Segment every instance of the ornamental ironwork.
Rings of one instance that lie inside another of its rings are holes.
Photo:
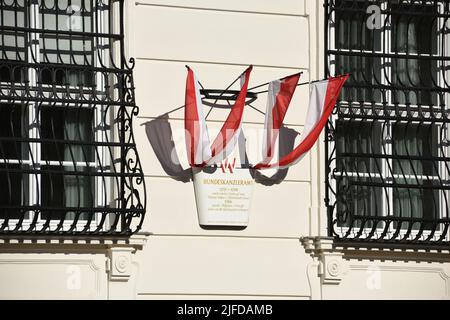
[[[144,218],[146,203],[144,178],[133,134],[133,118],[139,112],[135,102],[133,75],[134,59],[126,60],[124,42],[124,0],[0,0],[0,234],[73,235],[128,235],[140,229]]]
[[[328,224],[329,236],[334,236],[337,242],[366,245],[373,244],[377,246],[385,244],[391,247],[396,245],[449,246],[450,176],[450,5],[448,1],[387,1],[325,0],[325,56],[326,76],[347,73],[351,73],[326,130],[326,204],[328,211]]]

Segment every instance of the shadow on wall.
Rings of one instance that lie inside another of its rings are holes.
[[[296,137],[300,134],[293,129],[282,126],[279,132],[279,159],[286,155],[294,149],[294,145]],[[280,183],[286,178],[289,168],[283,169],[278,169],[273,175],[269,177],[263,174],[264,171],[254,170],[252,174],[256,182],[265,186],[269,186]]]
[[[172,129],[169,120],[168,114],[164,114],[151,121],[144,123],[147,137],[163,169],[169,177],[175,180],[186,183],[192,180],[192,173],[190,168],[185,169],[181,166],[178,155],[175,151],[175,142],[174,144]]]
[[[175,148],[175,143],[173,137],[173,133],[168,114],[164,114],[152,120],[144,123],[147,137],[157,158],[166,174],[173,179],[184,183],[192,181],[192,173],[191,168],[184,169],[181,165],[180,160]],[[280,130],[279,135],[279,156],[280,158],[293,150],[296,137],[299,133],[292,129],[283,126]],[[266,186],[270,186],[281,183],[286,177],[289,169],[278,169],[273,175],[269,176],[264,175],[261,171],[250,169],[255,182]],[[246,155],[245,161],[245,165],[249,166],[248,160]]]

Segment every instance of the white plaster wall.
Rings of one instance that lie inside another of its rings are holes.
[[[185,64],[189,64],[195,71],[204,86],[210,88],[224,88],[250,64],[255,65],[250,80],[250,87],[303,70],[302,82],[317,77],[311,74],[310,61],[317,53],[310,45],[309,9],[305,1],[158,1],[129,1],[127,8],[130,18],[127,26],[129,55],[136,59],[135,71],[136,101],[140,109],[134,129],[148,189],[148,211],[143,230],[153,233],[143,251],[138,253],[136,258],[140,265],[137,292],[138,298],[181,297],[267,297],[310,298],[312,290],[308,280],[307,267],[313,260],[304,250],[298,238],[310,233],[309,218],[312,206],[318,207],[311,186],[316,183],[313,172],[317,156],[314,152],[303,159],[299,165],[289,171],[283,183],[271,186],[256,185],[251,208],[249,226],[244,230],[205,230],[199,227],[192,182],[182,183],[167,176],[153,151],[145,131],[146,124],[168,111],[183,105],[186,74]],[[302,86],[297,90],[285,122],[301,133],[308,101],[308,86]],[[244,132],[262,129],[264,116],[247,107],[244,113]],[[209,130],[219,129],[228,111],[214,109],[208,119]],[[169,114],[172,130],[182,130],[184,110]],[[183,135],[175,141],[183,166],[187,168]],[[261,110],[265,110],[266,96],[262,94],[254,105]]]
[[[49,299],[53,300],[66,299],[108,299],[108,289],[106,269],[106,258],[104,254],[96,253],[71,252],[71,250],[67,249],[53,253],[51,247],[24,247],[12,246],[6,252],[3,247],[0,256],[0,299]]]
[[[323,77],[323,10],[321,1],[270,1],[142,0],[126,2],[127,55],[136,58],[135,76],[136,98],[141,111],[134,124],[135,136],[146,179],[148,211],[142,230],[152,233],[145,244],[132,252],[126,278],[115,280],[108,277],[115,265],[108,260],[108,248],[95,249],[89,244],[60,248],[44,241],[38,245],[28,244],[0,245],[0,299],[103,299],[112,298],[163,299],[379,299],[429,298],[450,299],[448,253],[437,254],[431,259],[416,259],[424,254],[416,251],[408,257],[383,259],[360,258],[356,255],[343,259],[337,273],[320,285],[320,272],[329,268],[307,254],[299,239],[304,236],[326,236],[326,218],[323,206],[324,190],[324,161],[323,146],[320,142],[297,166],[291,169],[283,183],[272,186],[256,185],[248,228],[242,231],[201,229],[198,223],[192,183],[177,182],[166,175],[151,147],[146,132],[146,124],[167,111],[183,105],[186,71],[183,65],[188,64],[195,69],[203,84],[212,88],[222,88],[242,72],[248,64],[255,64],[250,86],[303,70],[303,82]],[[289,126],[301,132],[308,100],[308,87],[298,88],[286,120]],[[261,128],[264,117],[249,108],[244,114],[245,128]],[[72,290],[67,284],[74,266],[80,273],[80,289]],[[225,116],[224,111],[214,110],[207,125],[216,129]],[[183,111],[172,113],[169,121],[173,128],[182,128]],[[265,96],[254,105],[263,110],[265,106]],[[380,282],[373,284],[374,271]],[[185,142],[181,139],[177,147],[181,150]]]
[[[322,286],[322,299],[366,299],[370,300],[397,299],[403,300],[408,299],[450,299],[450,264],[446,258],[446,262],[436,262],[432,259],[428,261],[419,261],[415,258],[424,254],[416,252],[405,259],[392,259],[392,253],[391,258],[383,259],[361,259],[351,258],[345,261],[345,266],[343,269],[342,279],[339,285],[326,285]],[[440,254],[444,256],[449,254]]]
[[[257,185],[254,194],[249,226],[243,231],[201,229],[198,224],[192,183],[177,182],[167,176],[155,156],[145,133],[145,125],[167,111],[183,105],[186,73],[184,65],[189,64],[196,72],[203,85],[210,88],[224,88],[250,64],[254,65],[249,87],[299,71],[303,71],[302,82],[322,78],[324,73],[324,30],[322,1],[162,1],[148,0],[129,3],[127,10],[132,18],[127,26],[129,55],[136,58],[135,78],[137,103],[141,111],[134,127],[148,189],[148,215],[143,229],[153,233],[143,251],[137,253],[136,259],[139,263],[136,297],[140,299],[181,298],[185,299],[208,298],[293,298],[354,299],[449,298],[448,263],[415,258],[423,254],[418,252],[403,260],[362,260],[352,257],[345,260],[336,278],[320,283],[318,261],[306,254],[299,241],[300,236],[326,236],[326,217],[323,204],[325,180],[323,138],[300,163],[289,171],[285,181],[281,185],[267,186]],[[296,93],[286,119],[290,127],[301,132],[308,100],[308,86],[302,86]],[[244,112],[244,129],[261,128],[264,118],[257,112],[249,108]],[[208,122],[210,129],[218,128],[226,115],[226,110],[213,110]],[[174,130],[183,129],[183,109],[170,114],[169,122]],[[369,287],[373,270],[378,270],[381,280],[381,288]],[[264,111],[266,98],[263,94],[254,105]],[[184,139],[174,139],[181,154],[184,147]],[[187,167],[184,156],[181,163]]]

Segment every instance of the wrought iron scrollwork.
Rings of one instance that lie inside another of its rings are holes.
[[[326,132],[327,173],[325,202],[328,210],[328,233],[339,242],[356,244],[391,245],[449,246],[450,208],[450,147],[449,140],[450,116],[450,3],[446,1],[423,1],[381,0],[374,1],[344,0],[325,0],[326,48],[325,60],[327,77],[348,72],[352,75],[344,87],[340,99],[328,124]],[[379,24],[373,23],[372,19],[378,19]]]
[[[146,197],[144,177],[133,133],[133,118],[140,112],[135,103],[133,72],[134,59],[126,60],[124,42],[124,0],[0,0],[0,193],[0,234],[73,235],[126,236],[138,231],[142,225],[146,208]]]

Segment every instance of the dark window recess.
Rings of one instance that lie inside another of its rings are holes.
[[[28,185],[28,176],[20,172],[22,167],[20,165],[8,164],[0,164],[0,226],[9,222],[9,220],[23,220],[28,218],[28,211],[24,208],[28,202],[28,195],[27,191]]]
[[[427,221],[435,220],[439,218],[440,201],[439,186],[439,169],[436,164],[432,159],[437,156],[438,146],[438,136],[437,127],[433,125],[402,123],[395,123],[393,126],[393,154],[400,157],[393,160],[393,169],[395,180],[399,186],[393,190],[394,207],[393,212],[394,216],[402,218],[412,218],[423,219]],[[431,230],[433,225],[428,222],[422,222],[423,226],[425,230]],[[419,229],[422,225],[419,223],[415,223],[412,229]],[[392,226],[397,227],[397,222]],[[407,223],[402,227],[407,228]]]
[[[450,80],[448,70],[450,63],[450,36],[446,23],[450,18],[450,3],[446,1],[387,1],[329,0],[325,2],[326,36],[326,76],[350,73],[334,112],[326,128],[327,177],[325,202],[328,209],[328,233],[342,244],[384,246],[450,246],[450,198],[449,136]],[[370,17],[367,11],[369,5],[378,5],[381,10],[381,28],[369,28],[367,24]]]
[[[438,32],[438,20],[436,15],[438,8],[434,5],[391,4],[392,12],[391,18],[392,30],[391,41],[392,53],[400,55],[410,55],[410,58],[393,58],[391,62],[392,68],[392,84],[402,88],[393,91],[393,103],[437,105],[437,92],[432,90],[434,85],[438,83],[437,78],[439,74],[437,70],[439,62],[434,59],[426,59],[414,58],[414,55],[437,56]]]
[[[94,72],[87,70],[64,70],[58,67],[44,67],[41,72],[40,77],[40,81],[42,84],[49,85],[54,84],[67,87],[91,87],[95,85]]]
[[[26,108],[20,105],[8,104],[0,104],[0,159],[5,159],[0,161],[0,163],[7,159],[28,159],[28,154],[26,148],[27,146],[23,139],[26,137],[26,131],[28,127],[28,117],[26,113]]]
[[[361,222],[356,216],[377,216],[382,215],[382,189],[371,183],[379,183],[380,179],[377,173],[381,168],[381,163],[380,159],[369,157],[373,154],[380,154],[382,138],[380,123],[376,122],[352,121],[338,121],[336,128],[336,153],[339,160],[337,167],[341,175],[336,176],[336,181],[339,192],[339,197],[337,203],[338,226],[361,226]],[[372,222],[368,221],[366,228],[372,225]]]
[[[0,68],[0,83],[2,82],[21,83],[25,82],[26,72],[25,74],[26,69],[22,66],[14,64],[10,64],[6,61],[0,61],[0,65],[4,65]]]
[[[0,31],[0,82],[23,83],[26,79],[26,69],[21,62],[26,62],[28,57],[27,52],[28,42],[27,33],[22,30],[27,27],[28,15],[29,11],[26,6],[26,1],[0,1],[0,24],[3,28]]]
[[[75,162],[91,162],[95,161],[94,156],[94,110],[86,108],[71,108],[43,107],[41,113],[41,137],[47,142],[42,143],[42,160],[70,161]]]
[[[381,57],[373,55],[365,55],[364,53],[381,52],[381,33],[380,29],[369,29],[366,25],[367,15],[366,11],[368,6],[367,1],[336,1],[335,20],[335,37],[334,39],[336,47],[341,49],[341,52],[336,54],[336,74],[342,74],[349,73],[353,76],[347,81],[353,85],[353,87],[346,86],[342,91],[342,99],[349,101],[381,101],[381,91],[372,87],[367,87],[367,84],[379,85],[381,78]],[[361,55],[355,55],[351,52],[361,52]]]
[[[124,22],[124,0],[27,1],[23,0],[0,1],[0,102],[0,152],[0,235],[17,234],[88,236],[127,236],[140,230],[145,214],[146,198],[143,174],[132,130],[133,117],[139,112],[135,102],[133,76],[134,60],[125,58],[123,26],[107,24]]]
[[[54,84],[72,87],[90,87],[95,85],[94,73],[93,69],[95,65],[94,59],[95,55],[94,49],[95,43],[99,44],[103,39],[93,36],[94,23],[100,23],[94,21],[93,17],[95,0],[73,1],[70,8],[66,4],[62,3],[41,1],[40,6],[39,23],[46,32],[40,35],[40,59],[44,66],[40,75],[40,81],[44,84]],[[84,34],[77,33],[61,34],[60,31],[71,30]],[[68,65],[75,67],[73,68],[63,68]],[[57,63],[63,66],[53,66]]]
[[[56,166],[42,166],[42,203],[43,209],[41,217],[45,219],[71,222],[74,220],[87,220],[90,215],[87,211],[95,207],[94,180],[92,172],[89,168],[60,167]]]

